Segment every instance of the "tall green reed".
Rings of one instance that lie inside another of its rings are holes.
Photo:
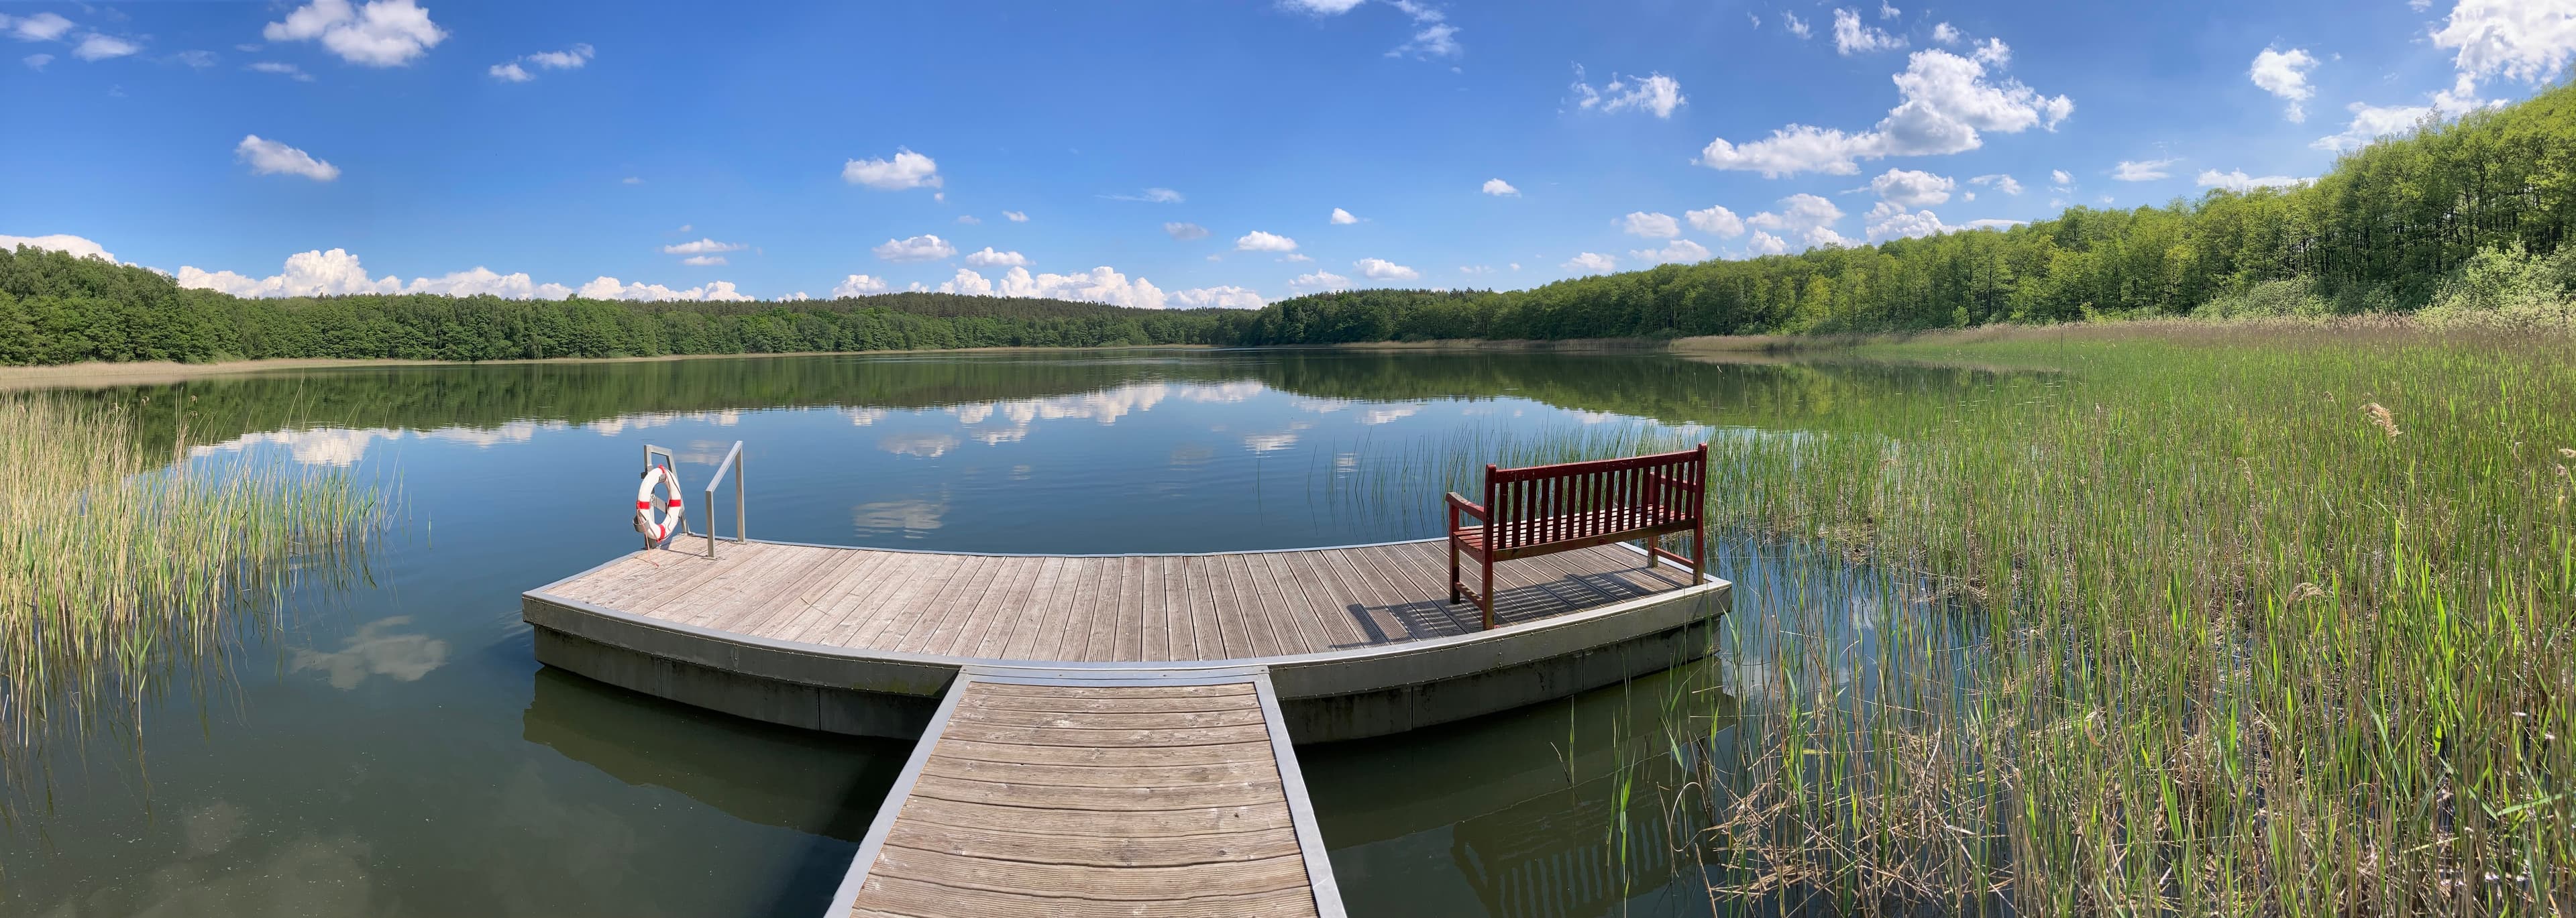
[[[362,552],[385,520],[387,508],[376,489],[343,472],[306,473],[272,459],[219,455],[192,459],[183,435],[173,453],[147,452],[124,413],[37,397],[0,399],[0,607],[0,762],[14,777],[46,735],[127,722],[145,699],[189,673],[188,662],[219,649],[224,639],[301,580],[362,572]]]

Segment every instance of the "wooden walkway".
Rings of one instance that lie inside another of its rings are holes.
[[[1243,660],[1378,646],[1479,632],[1480,615],[1473,605],[1448,603],[1445,541],[1434,540],[1337,548],[1216,554],[1096,556],[979,555],[829,547],[765,542],[723,543],[715,560],[704,558],[700,541],[679,539],[671,548],[641,551],[546,589],[553,596],[658,620],[753,637],[833,647],[971,659],[1100,662]],[[1496,568],[1498,624],[1511,625],[1691,586],[1688,571],[1650,565],[1635,549],[1608,545],[1506,563]]]
[[[828,916],[982,916],[1044,918],[1145,915],[1339,916],[1343,912],[1266,670],[1087,670],[1076,672],[970,666],[963,669],[864,840]]]

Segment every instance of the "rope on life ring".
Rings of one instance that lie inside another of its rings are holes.
[[[683,504],[675,474],[666,465],[654,464],[643,473],[636,501],[635,529],[656,543],[666,540],[680,528],[684,517]],[[654,515],[655,505],[654,487],[658,484],[666,486],[670,493],[663,516],[657,520]]]

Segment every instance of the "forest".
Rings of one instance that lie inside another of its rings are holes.
[[[1148,344],[1303,345],[1399,340],[1628,338],[1911,330],[2161,316],[2233,317],[2428,312],[2564,322],[2576,317],[2576,248],[2564,245],[2576,227],[2576,86],[2560,85],[2516,105],[2435,121],[2348,154],[2316,181],[2287,189],[2211,190],[2197,199],[2120,211],[2071,206],[2054,220],[1738,261],[1708,261],[1568,280],[1520,291],[1361,290],[1296,297],[1257,310],[1138,310],[1090,303],[908,292],[837,300],[734,303],[518,300],[419,294],[249,299],[181,287],[157,271],[29,248],[0,252],[0,364],[331,357],[473,361],[534,358]]]

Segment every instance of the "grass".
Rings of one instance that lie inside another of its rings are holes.
[[[1676,845],[1696,852],[1717,908],[1739,914],[2564,914],[2576,912],[2576,458],[2576,339],[2559,332],[2442,331],[2400,323],[2159,323],[1950,334],[1862,347],[1865,357],[1988,368],[1921,391],[1851,392],[1710,433],[1716,573],[1738,582],[1719,657],[1732,714],[1668,717],[1664,744],[1689,778],[1664,788],[1662,805],[1696,811]],[[1486,461],[1512,465],[1674,448],[1703,434],[1602,425],[1525,433],[1473,432],[1386,459],[1389,469],[1338,485],[1362,505],[1407,479],[1473,487]]]
[[[1712,518],[1780,543],[1825,544],[1879,572],[1751,591],[1785,600],[1739,604],[1732,665],[1761,675],[1768,698],[1734,725],[1736,760],[1714,762],[1690,789],[1714,828],[1697,840],[1725,897],[1865,912],[1970,911],[2207,914],[2552,914],[2576,909],[2576,512],[2576,342],[2557,334],[2439,333],[2407,328],[2167,323],[1983,335],[1872,348],[1873,356],[2059,368],[2064,374],[2003,374],[1970,391],[1877,401],[1807,420],[1815,436],[1720,437],[1712,443]],[[1890,611],[1865,642],[1824,620],[1861,606]]]
[[[175,454],[145,452],[124,414],[35,397],[0,399],[0,469],[7,469],[0,500],[0,653],[0,765],[21,766],[45,735],[127,720],[143,700],[185,672],[184,663],[212,650],[251,611],[268,609],[298,579],[346,573],[386,516],[376,490],[341,472],[310,474],[279,463],[235,456],[191,459],[183,437]]]

